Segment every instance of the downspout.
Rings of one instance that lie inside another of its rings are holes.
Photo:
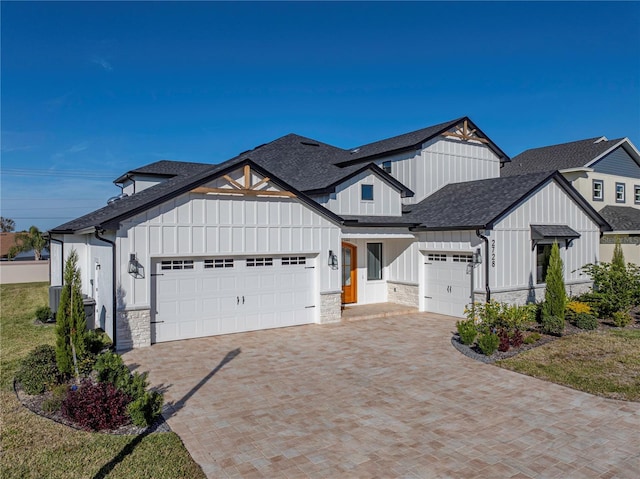
[[[488,238],[484,235],[480,233],[480,229],[476,229],[476,234],[485,244],[485,258],[484,262],[485,268],[485,280],[486,302],[489,303],[491,299],[491,293],[489,279],[489,266],[490,262],[489,249],[489,243]]]
[[[117,260],[116,253],[116,247],[115,242],[101,236],[99,235],[104,233],[104,230],[96,226],[95,229],[95,237],[99,240],[107,243],[111,245],[112,253],[112,291],[113,295],[112,316],[112,334],[111,338],[113,343],[112,348],[116,351],[117,341],[116,332],[117,314],[116,307],[117,309],[116,286],[117,281],[116,270],[116,264]]]
[[[51,242],[55,242],[59,243],[61,247],[60,270],[60,285],[64,285],[64,271],[63,273],[64,267],[64,242],[65,241],[54,238],[50,235],[49,236],[49,241]],[[50,257],[49,266],[49,276],[51,279],[51,270],[52,262]]]

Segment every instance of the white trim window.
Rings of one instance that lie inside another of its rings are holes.
[[[616,182],[615,187],[615,197],[616,203],[625,203],[625,183],[620,183]]]
[[[384,161],[382,164],[382,170],[391,175],[392,171],[391,161]]]
[[[602,180],[593,180],[593,196],[592,196],[594,201],[603,201],[604,199],[603,190],[604,192],[604,181]]]
[[[382,243],[367,243],[367,280],[372,281],[378,280],[382,280]]]
[[[635,185],[634,188],[634,203],[637,204],[635,205],[640,204],[640,185]]]

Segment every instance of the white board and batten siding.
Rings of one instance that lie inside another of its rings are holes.
[[[561,245],[560,253],[564,264],[565,282],[585,282],[589,280],[579,269],[586,264],[596,262],[599,258],[599,226],[554,182],[550,182],[518,206],[497,223],[489,235],[490,247],[496,259],[490,265],[490,283],[495,291],[530,287],[536,284],[536,253],[532,248],[530,224],[566,225],[578,232],[581,236],[568,249]]]
[[[110,244],[99,240],[89,233],[82,235],[64,235],[56,238],[63,241],[63,246],[53,240],[51,244],[51,286],[62,286],[64,267],[67,259],[72,250],[75,250],[78,256],[78,266],[80,270],[82,287],[82,293],[96,301],[95,326],[101,328],[111,335],[112,327],[113,294],[111,285],[112,279],[112,248]],[[104,234],[107,239],[114,240],[114,235]]]
[[[321,259],[326,258],[329,250],[340,251],[340,228],[294,198],[209,195],[188,193],[166,202],[124,222],[118,234],[119,268],[125,273],[130,253],[135,253],[139,262],[150,272],[152,258],[199,258],[221,256],[227,257],[296,255],[317,256]],[[147,273],[145,280],[135,279],[126,273],[120,276],[121,286],[126,296],[126,308],[149,308],[151,288]],[[320,291],[335,291],[340,289],[340,271],[318,267],[315,286],[318,299]],[[319,260],[320,265],[327,263]]]
[[[426,142],[419,151],[386,157],[375,161],[380,165],[386,161],[391,161],[391,175],[409,188],[416,194],[412,197],[403,199],[406,204],[413,204],[417,203],[449,183],[453,183],[500,177],[500,159],[487,145],[477,142],[465,142],[451,138],[439,137]]]
[[[336,187],[336,191],[329,195],[313,197],[313,199],[331,211],[339,215],[387,216],[402,216],[402,202],[401,193],[379,177],[368,170],[353,177]],[[361,185],[373,185],[373,201],[366,201],[361,199]]]

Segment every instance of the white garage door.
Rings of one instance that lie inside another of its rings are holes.
[[[313,259],[302,256],[283,257],[219,258],[191,259],[165,259],[156,261],[153,284],[155,312],[152,316],[152,342],[159,342],[312,323],[314,319]]]
[[[471,254],[449,253],[426,253],[425,258],[425,274],[426,284],[425,291],[426,311],[463,318],[465,306],[470,303],[470,277],[467,273],[467,264],[471,259]]]

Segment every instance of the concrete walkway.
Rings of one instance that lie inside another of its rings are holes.
[[[473,361],[461,355],[449,343],[455,320],[435,315],[415,314],[408,316],[325,325],[313,325],[161,344],[127,353],[124,361],[142,371],[150,371],[150,382],[166,388],[166,401],[174,404],[168,422],[209,477],[328,478],[450,478],[636,478],[640,476],[640,404],[604,399]]]

